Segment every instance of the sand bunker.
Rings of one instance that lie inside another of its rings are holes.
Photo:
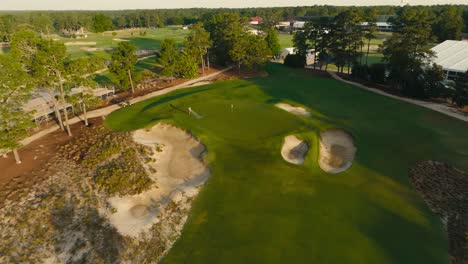
[[[96,44],[96,42],[91,42],[87,41],[89,42],[66,42],[65,45],[68,46],[95,46]]]
[[[126,42],[130,41],[128,39],[114,38],[113,39],[115,41]]]
[[[275,106],[296,115],[303,116],[307,116],[307,117],[311,116],[311,113],[304,108],[302,107],[295,107],[291,105],[284,103],[279,103],[275,105]]]
[[[187,203],[186,207],[190,207],[190,199],[198,194],[200,186],[204,184],[208,178],[209,171],[199,158],[205,149],[204,145],[194,138],[188,133],[180,129],[170,125],[164,124],[157,124],[148,130],[142,129],[134,132],[133,138],[136,142],[153,148],[153,157],[155,161],[145,165],[149,169],[150,167],[156,170],[151,176],[156,181],[156,187],[137,195],[118,197],[113,197],[108,201],[117,211],[109,216],[111,222],[122,235],[136,236],[143,231],[147,230],[154,224],[159,222],[160,213],[164,212],[166,206],[169,202],[180,203]]]
[[[331,173],[338,173],[346,170],[351,167],[355,155],[356,149],[354,145],[354,140],[352,136],[348,133],[342,130],[336,129],[331,129],[326,131],[325,131],[320,134],[320,141],[319,164],[320,168],[326,172]]]
[[[304,160],[304,158],[309,148],[307,142],[303,141],[292,135],[288,135],[290,136],[285,137],[282,149],[281,150],[281,154],[284,159],[288,162],[295,164],[303,164]]]
[[[102,51],[106,51],[113,50],[113,48],[104,48],[88,47],[83,47],[79,49],[89,52]]]

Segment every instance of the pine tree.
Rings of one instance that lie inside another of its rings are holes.
[[[210,33],[206,31],[201,23],[195,23],[191,28],[191,33],[186,37],[184,45],[186,51],[196,60],[200,60],[201,66],[204,75],[205,72],[205,65],[208,63],[204,62],[210,58],[205,58],[208,54],[208,50],[212,44],[212,42],[210,39]]]
[[[164,39],[161,45],[161,48],[158,61],[164,69],[160,72],[164,76],[171,77],[171,78],[175,76],[176,70],[176,63],[179,52],[178,49],[176,42],[174,39],[168,38],[169,39]]]
[[[28,135],[29,130],[33,125],[31,113],[27,113],[20,107],[31,97],[32,84],[32,80],[24,70],[18,59],[9,54],[0,54],[0,150],[5,151],[13,151],[17,163],[21,163],[17,149],[22,145],[18,142]]]
[[[127,42],[120,42],[116,50],[112,53],[111,62],[109,68],[110,72],[114,74],[118,82],[118,86],[123,90],[128,90],[130,85],[132,93],[134,93],[133,77],[135,74],[135,65],[137,61],[137,57],[135,54],[136,47],[132,44]]]

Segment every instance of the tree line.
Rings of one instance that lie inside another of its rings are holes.
[[[390,85],[406,96],[420,98],[449,98],[460,106],[468,104],[468,91],[466,87],[466,74],[453,83],[443,82],[445,75],[442,67],[433,63],[434,53],[430,48],[433,43],[450,39],[460,39],[461,31],[463,24],[460,16],[455,16],[457,9],[452,6],[444,6],[437,15],[427,8],[405,6],[397,11],[397,16],[391,19],[394,29],[393,34],[379,47],[383,55],[383,63],[368,65],[369,50],[370,44],[376,33],[376,14],[362,12],[357,9],[343,11],[333,18],[323,17],[307,23],[304,29],[296,32],[293,40],[297,55],[286,57],[285,64],[297,67],[303,67],[306,62],[306,56],[311,49],[314,56],[313,68],[327,69],[329,63],[334,63],[341,74],[345,71],[353,77],[370,81],[377,83]],[[370,22],[366,27],[361,25],[363,21]]]
[[[8,41],[9,36],[17,30],[26,27],[44,34],[70,32],[83,28],[89,31],[98,32],[128,28],[143,27],[161,27],[165,25],[187,25],[206,20],[207,18],[217,14],[225,13],[227,9],[213,9],[194,8],[190,9],[135,10],[113,11],[50,11],[20,12],[0,12],[0,39]],[[287,21],[294,18],[324,16],[333,17],[344,11],[353,10],[364,13],[372,13],[377,15],[382,22],[400,13],[403,7],[393,6],[359,7],[329,6],[320,6],[260,8],[248,8],[230,9],[229,12],[236,13],[243,17],[261,16],[266,24],[271,25],[279,21]],[[443,30],[436,30],[440,27],[445,28],[452,26],[453,18],[461,22],[461,29],[468,33],[468,6],[454,5],[448,11],[447,6],[419,6],[415,8],[427,10],[436,17],[449,19],[440,19],[435,27],[436,31],[440,33],[443,39]]]

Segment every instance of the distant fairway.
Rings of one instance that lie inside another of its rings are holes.
[[[164,259],[164,263],[321,263],[409,263],[449,263],[446,237],[440,220],[433,215],[409,185],[407,173],[409,166],[420,160],[432,159],[446,162],[468,171],[468,124],[429,110],[368,92],[331,80],[311,76],[304,72],[290,69],[271,63],[268,67],[269,76],[265,78],[228,81],[178,91],[144,101],[117,111],[106,118],[107,127],[117,130],[133,130],[151,125],[159,121],[168,122],[189,130],[205,144],[208,150],[206,159],[213,174],[194,202],[192,211],[181,237]],[[356,158],[352,167],[343,173],[327,175],[317,164],[319,131],[333,127],[343,128],[353,134],[357,149]],[[311,148],[303,165],[293,165],[283,160],[280,154],[283,137],[293,134],[308,141]],[[273,106],[280,101],[307,107],[313,117],[299,117]],[[189,107],[204,117],[197,119],[185,113]]]
[[[165,38],[172,38],[176,40],[179,45],[182,45],[184,38],[191,31],[182,29],[181,26],[168,26],[168,27],[152,29],[137,29],[116,31],[117,35],[113,36],[111,31],[103,33],[87,33],[88,37],[80,39],[66,38],[58,37],[59,41],[64,43],[71,42],[88,42],[92,44],[94,41],[97,45],[71,45],[67,46],[67,51],[72,57],[89,56],[93,54],[98,54],[107,58],[110,58],[111,51],[105,50],[103,49],[115,48],[121,40],[126,40],[135,45],[139,49],[150,49],[152,50],[159,49],[162,42]],[[96,51],[86,51],[87,48],[94,48],[99,49]],[[146,31],[146,35],[141,35],[138,33]]]

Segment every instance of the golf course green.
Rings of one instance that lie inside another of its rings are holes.
[[[190,131],[207,146],[205,159],[211,170],[211,177],[195,200],[188,220],[179,239],[164,259],[163,263],[377,263],[425,263],[449,263],[447,239],[442,222],[428,208],[409,183],[408,170],[415,162],[429,159],[445,162],[464,170],[468,170],[468,124],[433,111],[379,95],[330,79],[315,77],[305,71],[290,69],[278,64],[269,64],[266,68],[268,77],[217,82],[213,84],[180,90],[141,102],[114,112],[106,118],[105,125],[112,130],[129,131],[147,127],[162,121]],[[353,134],[357,151],[353,166],[345,172],[335,174],[324,173],[318,165],[319,133],[329,128],[341,128]],[[303,165],[290,164],[281,157],[280,151],[284,137],[292,134],[307,141],[310,148]],[[278,101],[304,107],[311,112],[312,117],[299,117],[274,106]],[[186,114],[189,106],[203,118]]]

